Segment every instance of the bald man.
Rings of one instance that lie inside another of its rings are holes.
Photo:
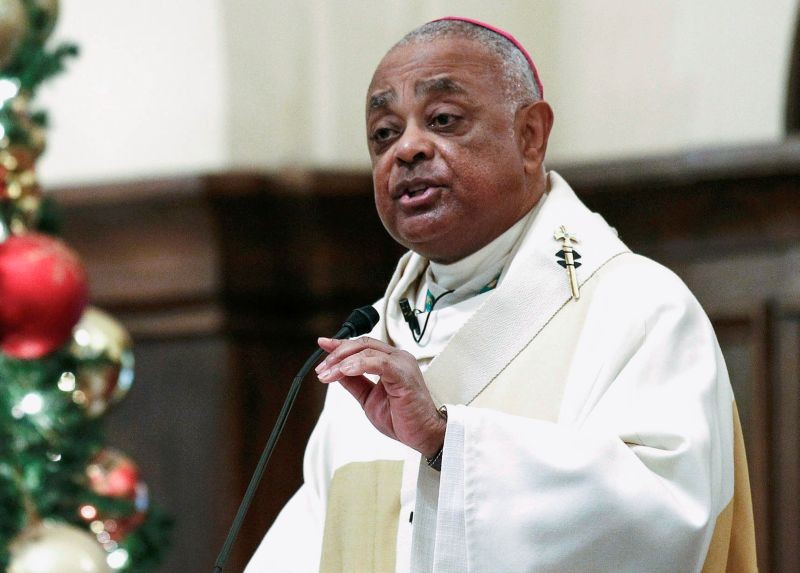
[[[318,340],[329,355],[317,368],[318,379],[329,386],[324,409],[307,449],[304,466],[305,484],[285,507],[248,566],[247,572],[339,572],[494,573],[598,571],[621,572],[755,571],[755,555],[747,473],[735,405],[722,356],[710,323],[683,283],[666,268],[630,252],[601,217],[586,210],[560,175],[545,169],[544,160],[553,117],[532,59],[513,37],[491,26],[466,19],[447,19],[422,25],[397,43],[380,62],[367,92],[366,119],[377,212],[391,237],[408,248],[377,307],[382,318],[371,335],[350,341]]]

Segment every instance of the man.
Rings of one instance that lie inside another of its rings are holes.
[[[498,573],[588,571],[755,571],[755,556],[748,482],[737,415],[724,363],[709,321],[681,281],[662,266],[630,252],[603,219],[585,209],[563,179],[543,167],[553,117],[530,57],[512,37],[487,25],[464,19],[446,19],[419,27],[394,46],[378,65],[367,94],[367,128],[377,210],[390,235],[409,249],[377,306],[382,319],[371,335],[350,341],[318,340],[329,355],[317,368],[319,379],[329,385],[325,407],[308,446],[304,466],[305,484],[284,509],[246,571],[339,572],[386,571]]]

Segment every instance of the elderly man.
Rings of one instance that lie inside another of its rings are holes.
[[[329,386],[325,407],[306,451],[303,486],[287,505],[253,557],[247,571],[440,573],[755,571],[755,554],[747,473],[735,405],[721,353],[708,319],[681,281],[665,267],[631,253],[602,218],[586,209],[561,177],[543,166],[553,117],[531,58],[512,36],[485,24],[458,17],[425,24],[398,42],[380,62],[368,90],[366,116],[377,211],[391,236],[408,248],[377,307],[382,318],[371,335],[350,341],[318,340],[329,355],[317,368],[318,378]]]

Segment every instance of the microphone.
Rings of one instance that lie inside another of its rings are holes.
[[[307,360],[292,381],[289,391],[244,496],[213,569],[213,573],[222,573],[223,569],[256,491],[270,457],[284,426],[299,390],[302,382],[308,372],[325,351],[318,348]],[[371,331],[380,319],[377,311],[370,305],[353,310],[337,333],[333,335],[333,339],[344,339],[363,335]]]
[[[373,306],[368,305],[366,306],[354,309],[345,321],[340,331],[335,334],[333,338],[337,339],[357,337],[370,332],[375,326],[379,320],[379,315]]]
[[[414,337],[421,336],[419,321],[407,298],[403,298],[399,300],[399,305],[404,319],[408,325]]]

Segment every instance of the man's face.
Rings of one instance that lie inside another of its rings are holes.
[[[449,38],[409,44],[395,49],[386,55],[375,72],[367,95],[367,133],[372,165],[376,206],[382,222],[394,239],[406,247],[438,262],[454,262],[474,252],[499,235],[526,213],[537,199],[527,187],[523,162],[523,148],[508,97],[499,57],[473,40]]]

